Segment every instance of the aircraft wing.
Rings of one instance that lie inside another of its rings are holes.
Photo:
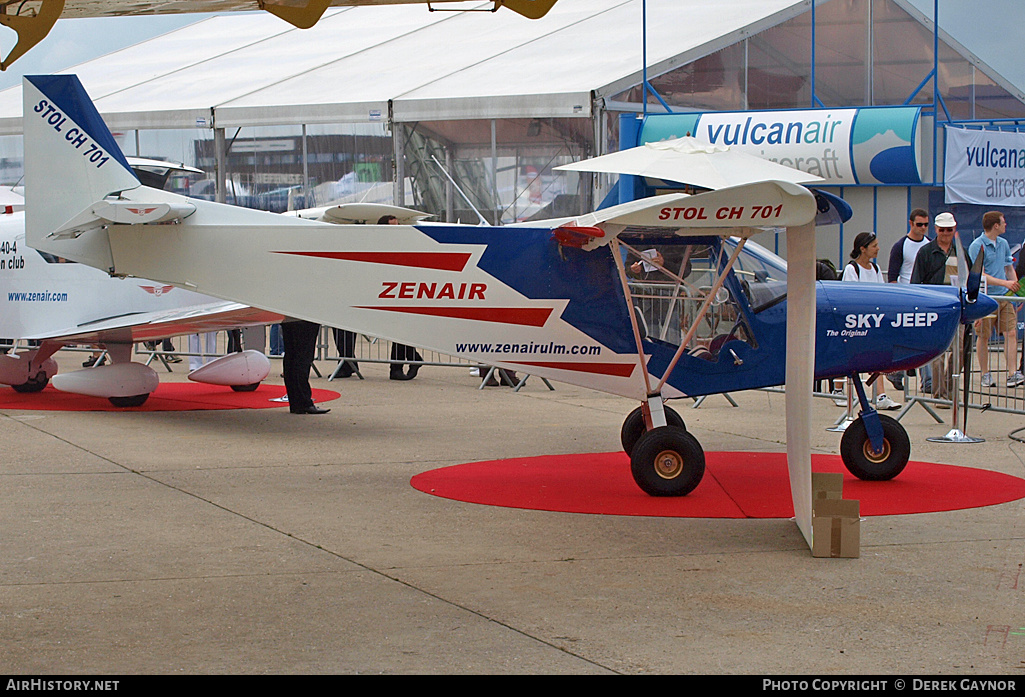
[[[767,227],[780,228],[804,225],[816,216],[816,198],[804,187],[785,181],[764,181],[690,195],[680,193],[666,194],[628,202],[576,217],[513,225],[524,227],[550,224],[558,230],[567,230],[570,237],[576,229],[591,238],[579,246],[585,250],[592,250],[608,244],[624,231],[644,229],[645,234],[689,237],[713,235],[749,237]],[[583,231],[600,230],[600,235]]]
[[[140,3],[136,0],[21,0],[17,2],[0,0],[0,24],[14,30],[18,36],[17,44],[0,63],[0,70],[4,70],[46,36],[58,19],[196,13],[223,13],[227,12],[265,10],[299,28],[310,28],[316,24],[328,7],[398,4],[425,4],[432,12],[440,8],[435,7],[461,0],[177,0],[173,2]],[[496,11],[502,6],[528,18],[536,19],[545,15],[557,0],[487,0],[474,9]]]
[[[284,318],[281,314],[261,310],[233,302],[219,301],[202,305],[148,312],[129,313],[113,317],[103,318],[28,338],[44,340],[58,340],[70,343],[134,343],[159,339],[170,336],[217,331],[244,326],[278,323]]]

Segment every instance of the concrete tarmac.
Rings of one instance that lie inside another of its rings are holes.
[[[144,413],[0,411],[0,442],[6,454],[0,467],[0,656],[8,674],[841,674],[1008,674],[1025,673],[1025,520],[1022,501],[971,510],[863,519],[860,559],[816,559],[791,520],[720,520],[582,515],[499,508],[442,499],[413,490],[408,481],[416,473],[462,462],[534,455],[618,451],[621,421],[635,403],[591,391],[532,379],[522,391],[478,386],[466,368],[425,367],[413,382],[388,381],[386,365],[362,364],[367,380],[312,381],[342,394],[326,416],[290,415],[288,409]],[[783,395],[756,391],[735,394],[739,409],[714,395],[696,409],[678,402],[678,409],[706,450],[784,451]],[[972,412],[968,433],[986,438],[982,444],[934,444],[924,440],[948,431],[917,406],[902,419],[913,441],[912,459],[984,468],[1024,477],[1025,446],[1007,435],[1024,424],[1021,416]],[[812,440],[816,452],[838,453],[839,435],[825,430],[841,413],[830,400],[816,400]],[[161,380],[185,380],[182,368]]]

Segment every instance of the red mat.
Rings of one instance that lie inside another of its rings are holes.
[[[107,399],[62,392],[49,386],[39,393],[21,394],[8,387],[0,388],[0,409],[46,410],[57,411],[178,411],[232,409],[258,409],[289,406],[287,402],[269,401],[285,395],[285,387],[280,385],[262,385],[253,392],[235,392],[228,387],[189,382],[185,383],[161,383],[142,406],[126,408],[114,407]],[[313,398],[318,404],[339,398],[339,393],[321,389],[313,389]]]
[[[470,463],[429,471],[412,477],[412,487],[435,496],[473,503],[538,510],[616,515],[717,518],[789,518],[794,516],[785,453],[706,452],[706,474],[697,488],[686,497],[662,498],[646,496],[632,480],[628,456],[621,452],[551,456]],[[812,455],[813,471],[844,473],[843,498],[859,500],[862,516],[906,514],[963,509],[997,504],[1025,498],[1025,480],[1005,474],[971,468],[911,461],[896,479],[886,482],[864,482],[847,473],[839,455]]]

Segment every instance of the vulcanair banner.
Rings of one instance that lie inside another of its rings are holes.
[[[754,155],[819,176],[826,180],[823,184],[848,185],[921,184],[921,151],[918,139],[921,107],[867,107],[858,108],[693,113],[648,115],[641,129],[637,145],[689,135],[705,142],[740,148]]]
[[[1025,133],[981,130],[946,126],[945,174],[945,202],[950,203],[965,203],[1006,206],[1025,206]]]

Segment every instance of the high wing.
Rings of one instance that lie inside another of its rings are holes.
[[[0,70],[5,70],[17,59],[41,41],[60,18],[83,18],[195,13],[218,13],[265,10],[299,28],[310,28],[316,24],[328,7],[398,4],[426,4],[431,11],[443,9],[435,6],[461,2],[460,8],[466,7],[468,3],[455,0],[177,0],[166,2],[141,2],[135,0],[4,0],[0,2],[0,23],[14,30],[18,36],[17,44],[0,63]],[[503,6],[530,19],[542,18],[557,0],[488,0],[482,3],[469,3],[473,9],[495,11]]]

